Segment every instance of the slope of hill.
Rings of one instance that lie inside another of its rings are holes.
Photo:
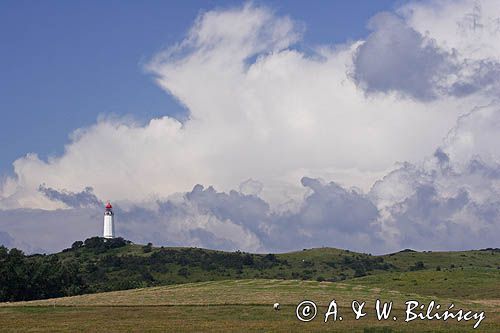
[[[194,248],[173,248],[136,245],[121,239],[106,242],[97,236],[82,242],[75,242],[72,248],[50,255],[23,256],[19,251],[0,249],[0,301],[14,301],[76,295],[81,294],[195,282],[235,279],[285,279],[359,283],[374,287],[389,287],[403,292],[417,290],[424,295],[437,295],[450,298],[457,294],[472,299],[488,295],[492,298],[500,298],[499,282],[500,276],[500,253],[497,249],[457,252],[416,252],[408,250],[388,255],[377,256],[330,248],[320,248],[281,254],[254,254],[239,252],[226,252]],[[460,288],[462,283],[473,284],[474,288]]]

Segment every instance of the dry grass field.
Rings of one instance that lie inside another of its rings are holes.
[[[500,332],[500,308],[496,299],[472,300],[432,296],[423,296],[405,291],[395,291],[378,287],[341,283],[286,280],[260,280],[252,279],[191,283],[180,285],[148,288],[17,303],[2,303],[0,309],[0,326],[2,331],[11,332],[221,332],[316,332],[320,331],[399,332],[470,332],[475,321],[466,322],[415,320],[405,324],[404,302],[413,299],[426,304],[433,299],[444,307],[453,302],[457,308],[483,310],[486,316],[477,331],[484,332]],[[310,322],[300,322],[295,315],[296,305],[305,299],[312,300],[318,305],[318,315]],[[373,302],[378,298],[384,301],[394,301],[394,309],[389,320],[376,321]],[[323,322],[327,306],[332,299],[336,300],[342,320]],[[367,316],[356,321],[350,307],[352,300],[366,301]],[[274,311],[272,305],[278,301],[282,306],[280,311]],[[392,320],[393,315],[397,317],[396,321]]]

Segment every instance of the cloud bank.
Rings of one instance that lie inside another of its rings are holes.
[[[0,239],[13,244],[22,239],[38,248],[52,251],[84,234],[100,234],[100,202],[110,199],[119,204],[117,232],[137,242],[258,251],[280,251],[317,246],[334,246],[363,251],[382,252],[409,247],[428,250],[472,248],[494,246],[499,240],[499,166],[500,106],[494,101],[499,91],[500,52],[498,2],[429,2],[408,4],[391,13],[380,13],[369,22],[371,32],[365,39],[340,45],[317,45],[308,53],[295,46],[303,41],[304,24],[275,14],[271,9],[250,4],[231,9],[209,11],[199,16],[183,40],[154,56],[147,68],[158,84],[190,112],[184,122],[167,116],[143,124],[129,120],[102,117],[95,125],[73,132],[63,154],[42,160],[32,153],[13,162],[15,176],[7,178],[0,187],[0,221],[3,233]],[[44,234],[55,239],[64,235],[55,231],[61,224],[72,230],[64,241],[38,241],[29,233]],[[37,216],[51,216],[52,224],[37,220]]]

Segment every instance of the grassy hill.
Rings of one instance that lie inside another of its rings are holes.
[[[255,254],[239,252],[226,252],[195,248],[174,248],[137,245],[120,239],[105,243],[101,238],[94,237],[83,242],[75,242],[73,247],[56,254],[24,256],[17,251],[0,251],[0,301],[17,301],[167,285],[195,282],[237,279],[272,279],[326,281],[331,282],[361,283],[375,287],[386,287],[403,292],[416,290],[425,295],[436,295],[446,297],[460,296],[471,299],[487,297],[500,299],[500,251],[496,249],[456,252],[418,252],[407,250],[392,254],[377,256],[330,248],[320,248],[280,254]],[[470,288],[463,288],[464,284]]]
[[[342,281],[358,281],[353,279],[361,278],[364,283],[376,286],[389,284],[395,290],[412,290],[426,288],[427,283],[419,285],[418,280],[427,279],[436,287],[427,291],[450,297],[458,292],[470,298],[481,297],[486,294],[500,298],[500,286],[496,282],[500,281],[500,251],[494,249],[457,252],[417,252],[408,250],[386,255],[377,256],[332,248],[320,248],[280,254],[255,254],[217,251],[195,248],[157,248],[131,244],[103,252],[83,247],[60,253],[55,255],[63,262],[79,262],[97,278],[91,281],[91,290],[102,291],[120,290],[124,287],[141,287],[207,281],[235,279],[287,279],[337,282]],[[452,284],[457,278],[474,287],[469,290],[458,290],[460,286]]]
[[[500,332],[500,251],[496,249],[456,252],[416,252],[410,250],[379,256],[329,248],[320,248],[280,254],[254,254],[238,252],[225,252],[194,248],[174,248],[137,245],[121,240],[105,242],[97,237],[83,242],[76,242],[71,248],[57,254],[25,256],[18,251],[0,251],[0,296],[9,296],[6,286],[10,283],[21,299],[47,298],[57,296],[78,295],[23,302],[0,303],[0,325],[3,331],[111,331],[173,331],[178,332],[201,331],[225,331],[318,332],[322,331],[399,332],[469,332],[472,326],[470,322],[416,321],[406,324],[404,320],[390,321],[377,321],[372,313],[362,320],[355,320],[349,306],[353,300],[367,301],[366,308],[373,308],[375,300],[394,301],[394,315],[404,319],[404,301],[412,299],[425,303],[435,300],[444,306],[453,303],[459,308],[485,311],[487,318],[481,325],[480,332]],[[295,307],[304,299],[314,300],[318,306],[318,317],[310,323],[302,323],[295,318]],[[322,317],[332,299],[336,299],[344,316],[344,321],[324,324]],[[282,310],[277,312],[272,309],[273,302],[282,303]],[[28,293],[29,288],[38,288],[45,293]]]

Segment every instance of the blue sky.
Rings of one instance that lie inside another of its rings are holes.
[[[62,153],[69,134],[75,129],[93,124],[99,115],[131,115],[140,122],[164,115],[171,115],[182,119],[186,112],[175,100],[154,84],[150,75],[144,73],[142,65],[162,48],[182,40],[198,13],[217,8],[225,8],[238,5],[240,1],[188,1],[150,1],[146,2],[130,1],[1,1],[0,6],[0,39],[3,51],[0,55],[0,109],[2,120],[0,124],[0,139],[2,146],[0,161],[0,174],[12,173],[12,161],[30,152],[38,153],[41,158]],[[262,1],[279,13],[291,16],[307,25],[303,46],[327,43],[337,43],[359,38],[367,34],[366,21],[377,12],[392,9],[397,1],[366,1],[314,1],[312,6],[304,6],[304,1]]]
[[[115,209],[117,234],[138,243],[266,252],[328,246],[375,253],[385,253],[410,247],[419,250],[458,250],[493,247],[500,241],[500,31],[500,3],[496,0],[431,0],[423,1],[265,1],[247,2],[217,1],[87,1],[0,1],[0,141],[0,244],[33,252],[52,252],[68,247],[73,241],[102,234],[102,204],[110,199]]]

